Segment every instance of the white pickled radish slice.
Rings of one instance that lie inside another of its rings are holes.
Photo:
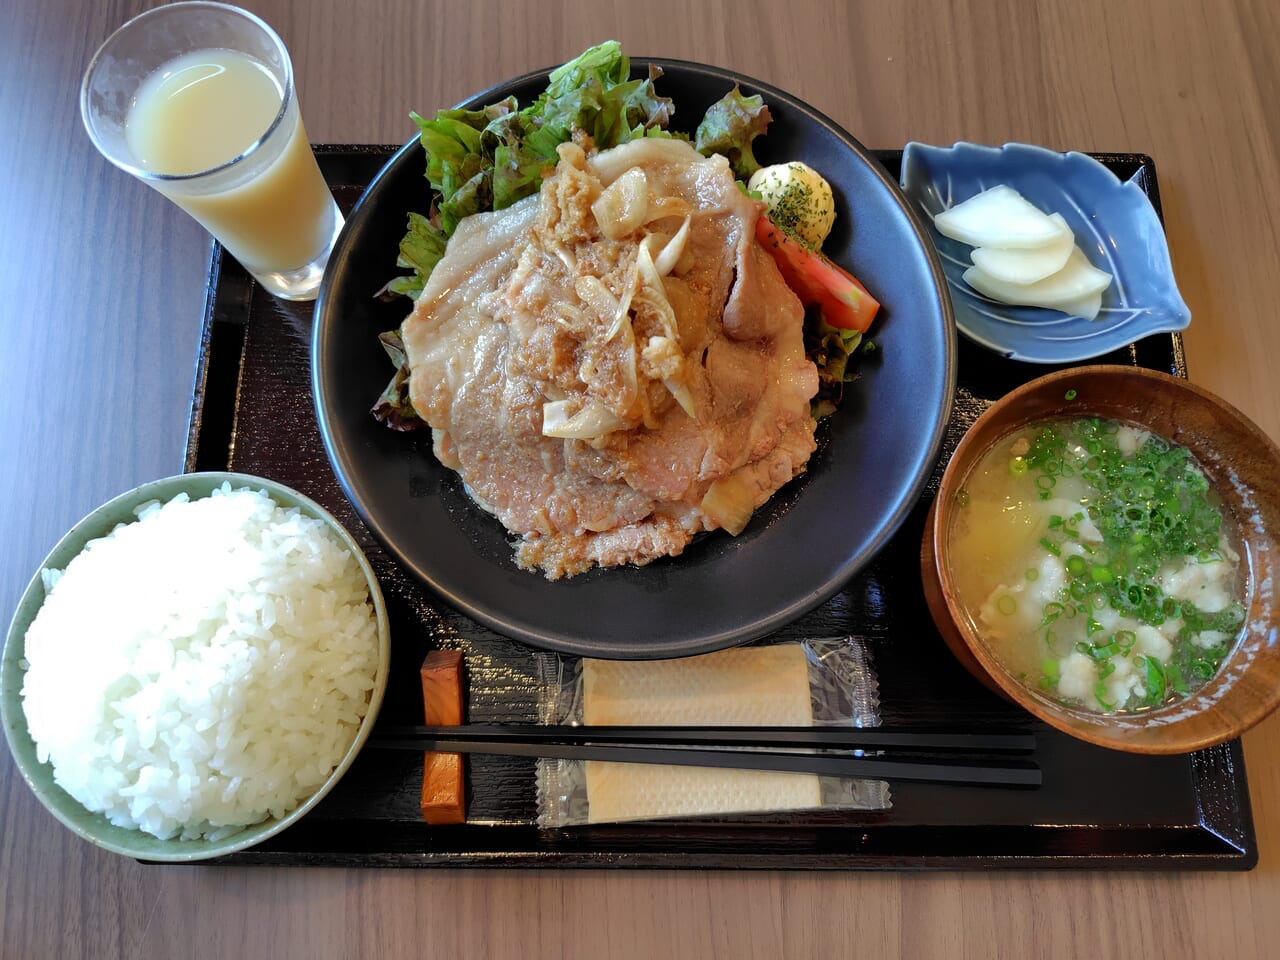
[[[1074,245],[1074,238],[1069,226],[1059,213],[1050,214],[1048,218],[1060,226],[1062,234],[1043,247],[1016,249],[992,247],[975,247],[971,253],[972,262],[993,278],[1011,283],[1028,284],[1041,280],[1057,272],[1066,265]]]
[[[1092,266],[1079,249],[1073,247],[1066,265],[1056,273],[1032,284],[1012,284],[992,277],[977,266],[970,267],[963,275],[964,281],[979,292],[992,299],[1008,304],[1044,307],[1054,309],[1065,309],[1065,305],[1079,305],[1084,298],[1101,293],[1112,281],[1111,275]]]
[[[1064,230],[1070,237],[1070,230],[1057,223],[1010,187],[1002,184],[991,188],[935,216],[934,223],[938,231],[948,237],[973,246],[1017,249],[1040,248],[1060,239]]]
[[[1091,321],[1096,319],[1101,309],[1102,292],[1099,291],[1071,302],[1062,304],[1058,309],[1065,313]]]

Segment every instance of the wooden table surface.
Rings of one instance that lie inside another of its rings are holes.
[[[1175,272],[1194,319],[1185,339],[1191,379],[1229,399],[1280,440],[1280,318],[1280,7],[1271,0],[1092,0],[792,3],[451,3],[416,0],[250,0],[292,48],[306,124],[314,142],[401,142],[414,134],[406,112],[444,107],[507,77],[563,61],[591,43],[614,36],[629,53],[705,61],[764,79],[805,99],[871,147],[898,147],[907,141],[1024,141],[1062,149],[1149,153],[1156,160]],[[39,806],[4,752],[0,759],[0,957],[573,956],[821,957],[838,956],[1273,957],[1280,935],[1280,723],[1277,715],[1244,738],[1261,864],[1250,873],[1001,873],[911,874],[419,871],[150,867],[100,852],[67,833]],[[0,616],[7,621],[30,574],[65,529],[99,503],[140,482],[181,471],[209,243],[197,224],[96,155],[77,117],[78,78],[101,39],[148,3],[5,0],[0,33],[0,115],[11,134],[0,158],[0,538]]]

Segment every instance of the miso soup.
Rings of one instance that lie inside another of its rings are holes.
[[[1244,618],[1248,580],[1235,523],[1188,450],[1151,433],[1108,419],[1081,418],[1034,423],[997,443],[974,467],[960,490],[949,538],[950,567],[959,601],[975,629],[1012,675],[1063,704],[1104,713],[1147,711],[1184,698],[1212,677],[1234,644]]]

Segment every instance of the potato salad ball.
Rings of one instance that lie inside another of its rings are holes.
[[[832,229],[835,217],[835,204],[831,186],[820,174],[804,163],[796,161],[764,167],[754,173],[749,180],[748,189],[759,194],[767,205],[770,218],[780,227],[814,250],[819,249]]]

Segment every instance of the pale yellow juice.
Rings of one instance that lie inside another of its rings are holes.
[[[216,185],[182,180],[152,182],[155,186],[194,216],[247,268],[254,272],[286,272],[306,265],[324,250],[334,229],[336,207],[316,163],[294,99],[273,136],[230,172],[218,175]],[[142,82],[128,115],[125,137],[138,165],[152,174],[187,175],[211,171],[244,153],[265,135],[282,107],[283,89],[266,67],[242,53],[222,48],[187,53],[165,64]]]

